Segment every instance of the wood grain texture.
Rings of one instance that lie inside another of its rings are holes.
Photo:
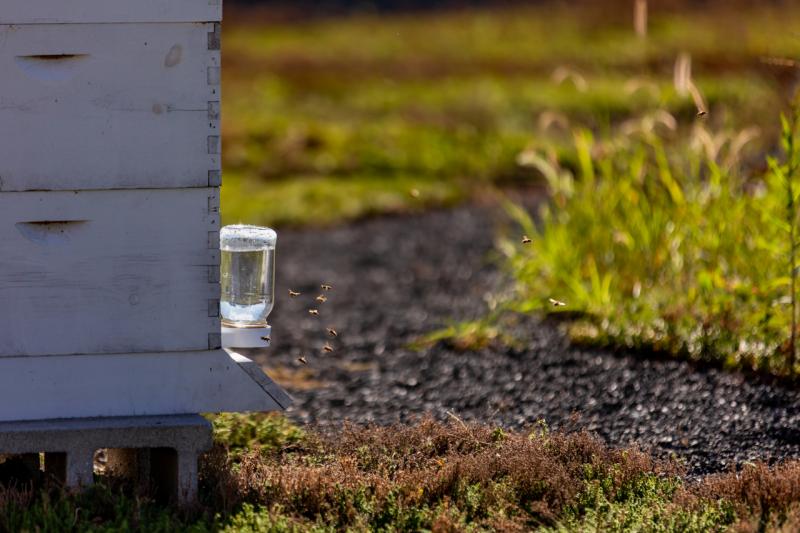
[[[0,193],[0,357],[19,356],[195,350],[204,350],[219,344],[220,321],[218,314],[219,284],[209,273],[220,268],[218,242],[209,242],[209,235],[219,230],[219,213],[208,209],[218,205],[218,189],[198,189]]]
[[[60,190],[83,189],[204,187],[217,183],[220,166],[219,131],[219,81],[218,77],[220,50],[209,50],[217,25],[210,23],[173,23],[165,24],[65,24],[16,26],[0,25],[0,135],[0,191]]]
[[[58,23],[153,22],[169,22],[220,21],[222,16],[222,0],[34,0],[3,0],[0,10],[0,24]]]
[[[236,361],[224,350],[193,352],[42,357],[0,358],[0,421],[57,419],[64,418],[132,416],[179,414],[210,412],[267,411],[284,409],[266,389],[273,390],[286,406],[291,400],[266,376],[259,376],[259,380],[271,384],[266,388],[251,377],[252,368],[243,369],[241,365],[252,362],[236,353]]]

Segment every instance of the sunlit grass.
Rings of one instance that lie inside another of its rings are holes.
[[[648,130],[596,140],[585,130],[576,130],[577,170],[570,170],[531,151],[525,160],[548,180],[554,200],[540,211],[538,223],[517,207],[510,208],[532,241],[529,245],[508,241],[503,246],[519,286],[518,296],[512,307],[521,311],[567,312],[580,318],[570,328],[575,341],[663,352],[778,374],[795,373],[786,345],[791,335],[790,239],[785,179],[772,170],[742,168],[741,159],[746,157],[754,131],[710,131],[699,121],[687,135],[669,138]],[[550,297],[566,302],[567,306],[552,309]]]
[[[441,181],[423,180],[405,175],[303,176],[271,182],[268,186],[229,174],[222,188],[222,217],[225,224],[243,222],[275,226],[298,225],[323,226],[350,219],[362,218],[370,215],[416,211],[433,206],[449,205],[463,200],[465,194],[456,181]]]

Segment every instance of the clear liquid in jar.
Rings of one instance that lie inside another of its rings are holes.
[[[275,247],[253,250],[231,250],[221,249],[221,313],[223,321],[229,325],[263,325],[274,305],[274,273]]]

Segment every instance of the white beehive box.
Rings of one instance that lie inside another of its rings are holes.
[[[249,362],[220,349],[219,289],[220,81],[220,0],[3,0],[0,4],[0,324],[0,420],[140,415],[274,409],[285,406],[287,398]]]

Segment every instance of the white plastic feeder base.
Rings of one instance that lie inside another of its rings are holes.
[[[221,336],[222,347],[231,349],[242,348],[264,348],[270,346],[271,326],[266,324],[262,327],[230,327],[222,325]]]

